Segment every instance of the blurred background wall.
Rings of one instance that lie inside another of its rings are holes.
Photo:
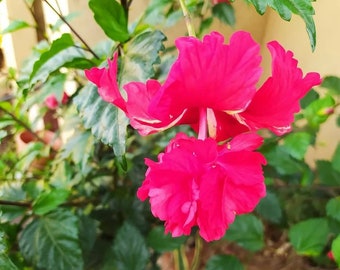
[[[340,76],[340,1],[328,0],[317,1],[313,4],[316,14],[314,18],[317,30],[317,45],[315,51],[311,50],[304,23],[299,17],[293,16],[291,22],[285,22],[274,12],[268,9],[264,17],[257,14],[252,6],[248,6],[243,0],[237,0],[233,3],[236,14],[236,26],[232,28],[216,22],[212,28],[219,31],[225,35],[227,42],[230,35],[236,30],[245,30],[251,32],[255,40],[262,45],[263,64],[265,77],[270,74],[271,59],[265,45],[268,41],[277,40],[287,49],[292,50],[304,72],[315,71],[319,72],[321,76],[332,75]],[[77,12],[80,14],[70,22],[80,35],[92,46],[105,39],[103,31],[96,25],[86,0],[58,0],[64,14],[71,12]],[[32,48],[36,42],[34,30],[27,28],[10,35],[3,36],[2,47],[4,51],[7,66],[19,67],[26,57],[30,55]],[[315,156],[319,159],[328,158],[332,155],[340,137],[332,119],[326,124],[320,133],[316,147],[310,150],[308,158],[311,163]],[[21,19],[33,24],[31,16],[25,7],[23,1],[3,0],[0,4],[0,29],[4,29],[10,20]],[[135,0],[131,8],[130,20],[137,18],[141,12],[147,6],[148,0]],[[177,36],[185,34],[185,27],[182,22],[182,27],[176,26],[169,29],[163,29],[168,37],[168,42],[172,42]],[[53,24],[57,19],[49,7],[44,5],[47,24]]]

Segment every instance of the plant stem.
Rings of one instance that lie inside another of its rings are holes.
[[[4,108],[0,106],[0,111],[2,111],[10,116],[11,116],[12,119],[28,131],[40,142],[43,142],[41,143],[46,144],[46,142],[37,134],[24,122],[15,116],[15,115]]]
[[[197,270],[199,267],[200,260],[200,256],[202,249],[202,239],[197,231],[195,238],[195,248],[194,255],[192,263],[191,270]]]
[[[185,21],[189,36],[191,36],[196,37],[195,30],[191,17],[191,16],[185,4],[184,0],[179,0],[180,5],[182,10]]]
[[[63,22],[68,26],[71,31],[84,45],[87,49],[95,58],[99,59],[99,57],[90,47],[86,42],[77,32],[67,21],[62,14],[59,13],[48,1],[49,0],[44,0],[44,1]]]

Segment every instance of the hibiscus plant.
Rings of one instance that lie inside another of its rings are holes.
[[[293,53],[274,40],[266,44],[272,58],[271,75],[265,79],[262,75],[260,46],[247,31],[236,31],[228,39],[212,28],[212,21],[217,20],[232,26],[235,22],[233,1],[189,0],[151,0],[136,22],[128,24],[129,12],[133,0],[89,0],[88,5],[95,21],[107,36],[107,40],[91,49],[72,27],[72,22],[45,0],[44,4],[53,10],[70,29],[70,33],[59,33],[58,27],[51,27],[60,37],[53,40],[47,36],[35,46],[31,55],[19,70],[7,69],[6,85],[11,86],[11,92],[0,99],[1,150],[0,167],[0,263],[1,269],[170,269],[205,269],[243,269],[252,264],[252,257],[274,249],[276,254],[288,251],[305,260],[305,264],[332,267],[340,264],[340,145],[335,150],[331,160],[317,160],[315,165],[305,160],[307,150],[314,146],[321,126],[335,111],[340,97],[340,79],[332,75],[321,79],[317,72],[303,73]],[[269,8],[273,8],[286,21],[294,14],[304,19],[312,51],[317,43],[313,17],[314,11],[310,0],[284,1],[246,0],[261,15]],[[166,34],[159,30],[185,20],[184,34],[172,44],[166,43]],[[13,32],[30,25],[15,20],[1,34]],[[27,7],[31,8],[35,1],[26,0]]]

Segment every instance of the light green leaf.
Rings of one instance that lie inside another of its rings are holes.
[[[103,30],[106,35],[113,40],[117,41],[122,42],[126,41],[129,37],[129,33],[127,27],[127,17],[123,7],[115,0],[89,0],[89,8],[93,11],[95,20],[98,24]]]
[[[126,49],[126,53],[122,60],[121,67],[121,71],[119,75],[119,82],[121,86],[127,83],[132,81],[139,82],[144,82],[148,79],[154,76],[155,73],[153,65],[160,62],[159,56],[159,52],[164,49],[163,43],[162,42],[166,39],[163,33],[159,31],[148,31],[138,35],[133,39],[129,43]]]
[[[312,89],[301,99],[300,103],[303,110],[304,109],[310,105],[308,104],[310,104],[314,101],[318,99],[320,95],[313,89]]]
[[[91,129],[92,134],[99,139],[105,144],[112,146],[114,151],[117,156],[122,156],[125,152],[126,132],[126,128],[128,124],[128,119],[122,111],[110,103],[104,102],[97,92],[97,89],[94,85],[89,83],[83,88],[78,96],[74,100],[74,101],[83,120],[85,128]]]
[[[328,227],[327,220],[323,218],[315,218],[313,219],[309,219],[298,223],[292,226],[289,231],[289,239],[297,253],[302,255],[313,256],[318,256],[322,251],[327,243],[328,239],[329,228]]]
[[[333,240],[331,249],[333,254],[334,258],[338,265],[339,268],[340,266],[340,235],[339,235]]]
[[[174,250],[178,248],[185,242],[187,238],[185,237],[173,237],[169,234],[165,234],[163,226],[157,226],[152,229],[148,235],[147,240],[148,245],[156,251],[161,252],[170,251]]]
[[[208,261],[206,265],[206,270],[232,270],[243,270],[244,268],[242,264],[235,256],[229,255],[213,255]]]
[[[262,222],[258,218],[253,215],[241,215],[236,217],[235,221],[231,224],[224,237],[227,240],[235,242],[239,245],[251,251],[256,251],[261,250],[264,246],[264,230]]]
[[[144,270],[148,261],[149,257],[149,252],[146,245],[143,237],[140,233],[137,228],[132,225],[128,223],[124,223],[122,227],[118,231],[116,237],[114,241],[113,250],[115,261],[115,265],[117,269],[122,270]]]
[[[33,212],[38,215],[44,215],[51,211],[55,209],[61,204],[66,201],[69,195],[70,191],[63,189],[54,189],[52,190],[43,192],[34,200],[33,205]]]
[[[312,138],[311,134],[310,134],[306,132],[295,132],[287,135],[284,139],[283,147],[291,156],[299,160],[303,160],[306,152],[310,144],[311,144]]]
[[[327,76],[323,78],[321,86],[328,89],[332,94],[340,95],[340,78],[335,76]]]
[[[228,3],[223,2],[213,6],[212,11],[213,16],[216,17],[224,23],[228,25],[233,26],[235,25],[235,15],[233,6]]]
[[[19,239],[19,247],[25,259],[33,263],[37,268],[41,268],[49,270],[67,270],[71,269],[75,270],[79,269],[83,269],[83,263],[82,256],[79,244],[78,233],[78,220],[76,216],[69,211],[59,209],[59,210],[48,214],[48,215],[35,219],[25,227]]]
[[[267,191],[266,197],[263,198],[260,202],[256,208],[256,211],[265,219],[270,221],[274,223],[278,223],[281,221],[282,217],[282,210],[280,204],[280,203],[277,197],[274,193]]]
[[[336,197],[329,200],[326,206],[327,217],[328,216],[329,216],[335,219],[340,222],[340,197]]]
[[[43,53],[40,57],[34,64],[33,69],[30,75],[30,84],[32,85],[38,81],[45,82],[51,73],[57,70],[64,65],[69,62],[73,61],[77,58],[84,58],[84,55],[81,49],[74,47],[74,42],[72,36],[69,34],[63,34],[61,37],[53,42],[49,50]]]
[[[1,34],[5,34],[14,32],[18,30],[30,27],[33,27],[25,21],[21,20],[13,20],[15,21],[11,21],[7,27],[1,31]]]

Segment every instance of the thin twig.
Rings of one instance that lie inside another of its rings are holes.
[[[48,1],[49,0],[44,0],[44,1],[53,11],[69,28],[84,45],[88,50],[95,58],[100,59],[98,55],[94,52],[86,42],[77,32],[67,21],[64,17],[64,16],[59,13]]]

